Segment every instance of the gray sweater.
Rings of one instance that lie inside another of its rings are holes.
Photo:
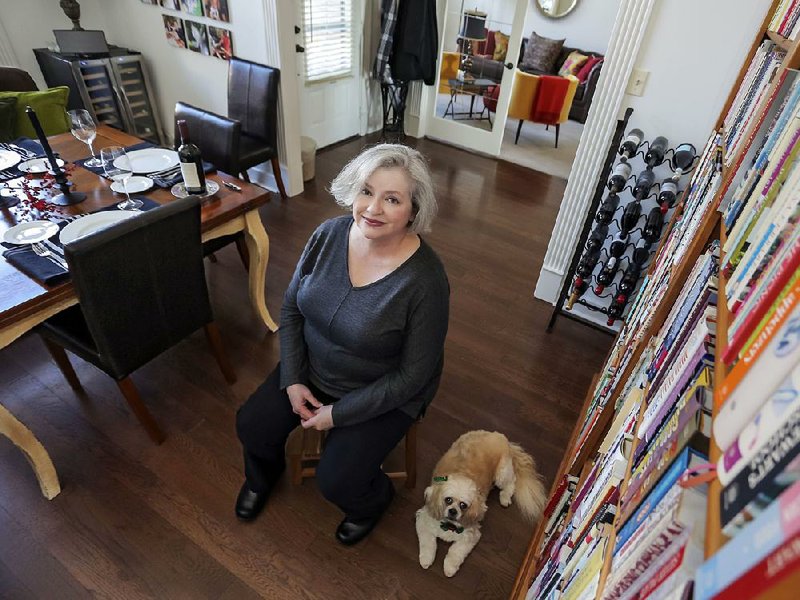
[[[438,387],[443,365],[443,350],[449,315],[449,284],[442,264],[435,252],[423,240],[417,251],[398,268],[378,281],[354,288],[349,279],[348,260],[349,232],[354,219],[348,215],[326,221],[312,234],[299,261],[285,296],[281,314],[281,389],[296,383],[311,383],[337,399],[332,412],[335,427],[356,424],[397,408],[416,419],[432,400]]]

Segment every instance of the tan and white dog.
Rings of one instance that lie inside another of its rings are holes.
[[[501,432],[471,431],[460,436],[434,467],[432,483],[424,492],[425,505],[416,512],[416,529],[419,541],[419,560],[422,567],[427,569],[434,562],[437,548],[437,538],[452,543],[444,560],[444,574],[451,578],[481,538],[480,524],[487,510],[486,499],[493,486],[498,487],[500,504],[505,507],[509,506],[513,498],[523,514],[530,522],[540,518],[546,502],[546,494],[532,457],[518,445],[510,442]]]

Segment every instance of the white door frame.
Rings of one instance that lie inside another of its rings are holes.
[[[435,114],[440,82],[441,69],[439,68],[434,86],[425,86],[424,93],[426,99],[420,104],[429,113],[423,121],[425,125],[424,134],[428,137],[474,151],[494,156],[499,155],[503,138],[514,78],[515,68],[504,68],[492,130],[488,131],[453,119],[440,117]],[[516,5],[505,63],[517,64],[528,4],[528,0],[516,0]],[[445,47],[446,35],[455,33],[442,30],[439,44],[438,65]],[[462,5],[462,0],[445,0],[444,17],[440,22],[447,22],[448,10],[451,4]]]

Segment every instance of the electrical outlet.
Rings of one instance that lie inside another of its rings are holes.
[[[651,72],[640,69],[633,69],[630,77],[626,91],[627,94],[637,96],[643,96],[646,83],[650,73]]]

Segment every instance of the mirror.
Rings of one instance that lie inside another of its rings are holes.
[[[551,18],[561,18],[569,14],[574,9],[577,4],[578,0],[534,0],[537,7],[544,16]]]
[[[439,84],[435,114],[439,118],[456,121],[462,124],[490,131],[493,129],[500,84],[505,67],[507,50],[517,0],[450,0],[447,4],[447,9],[443,31],[444,39],[444,50],[439,60]]]

